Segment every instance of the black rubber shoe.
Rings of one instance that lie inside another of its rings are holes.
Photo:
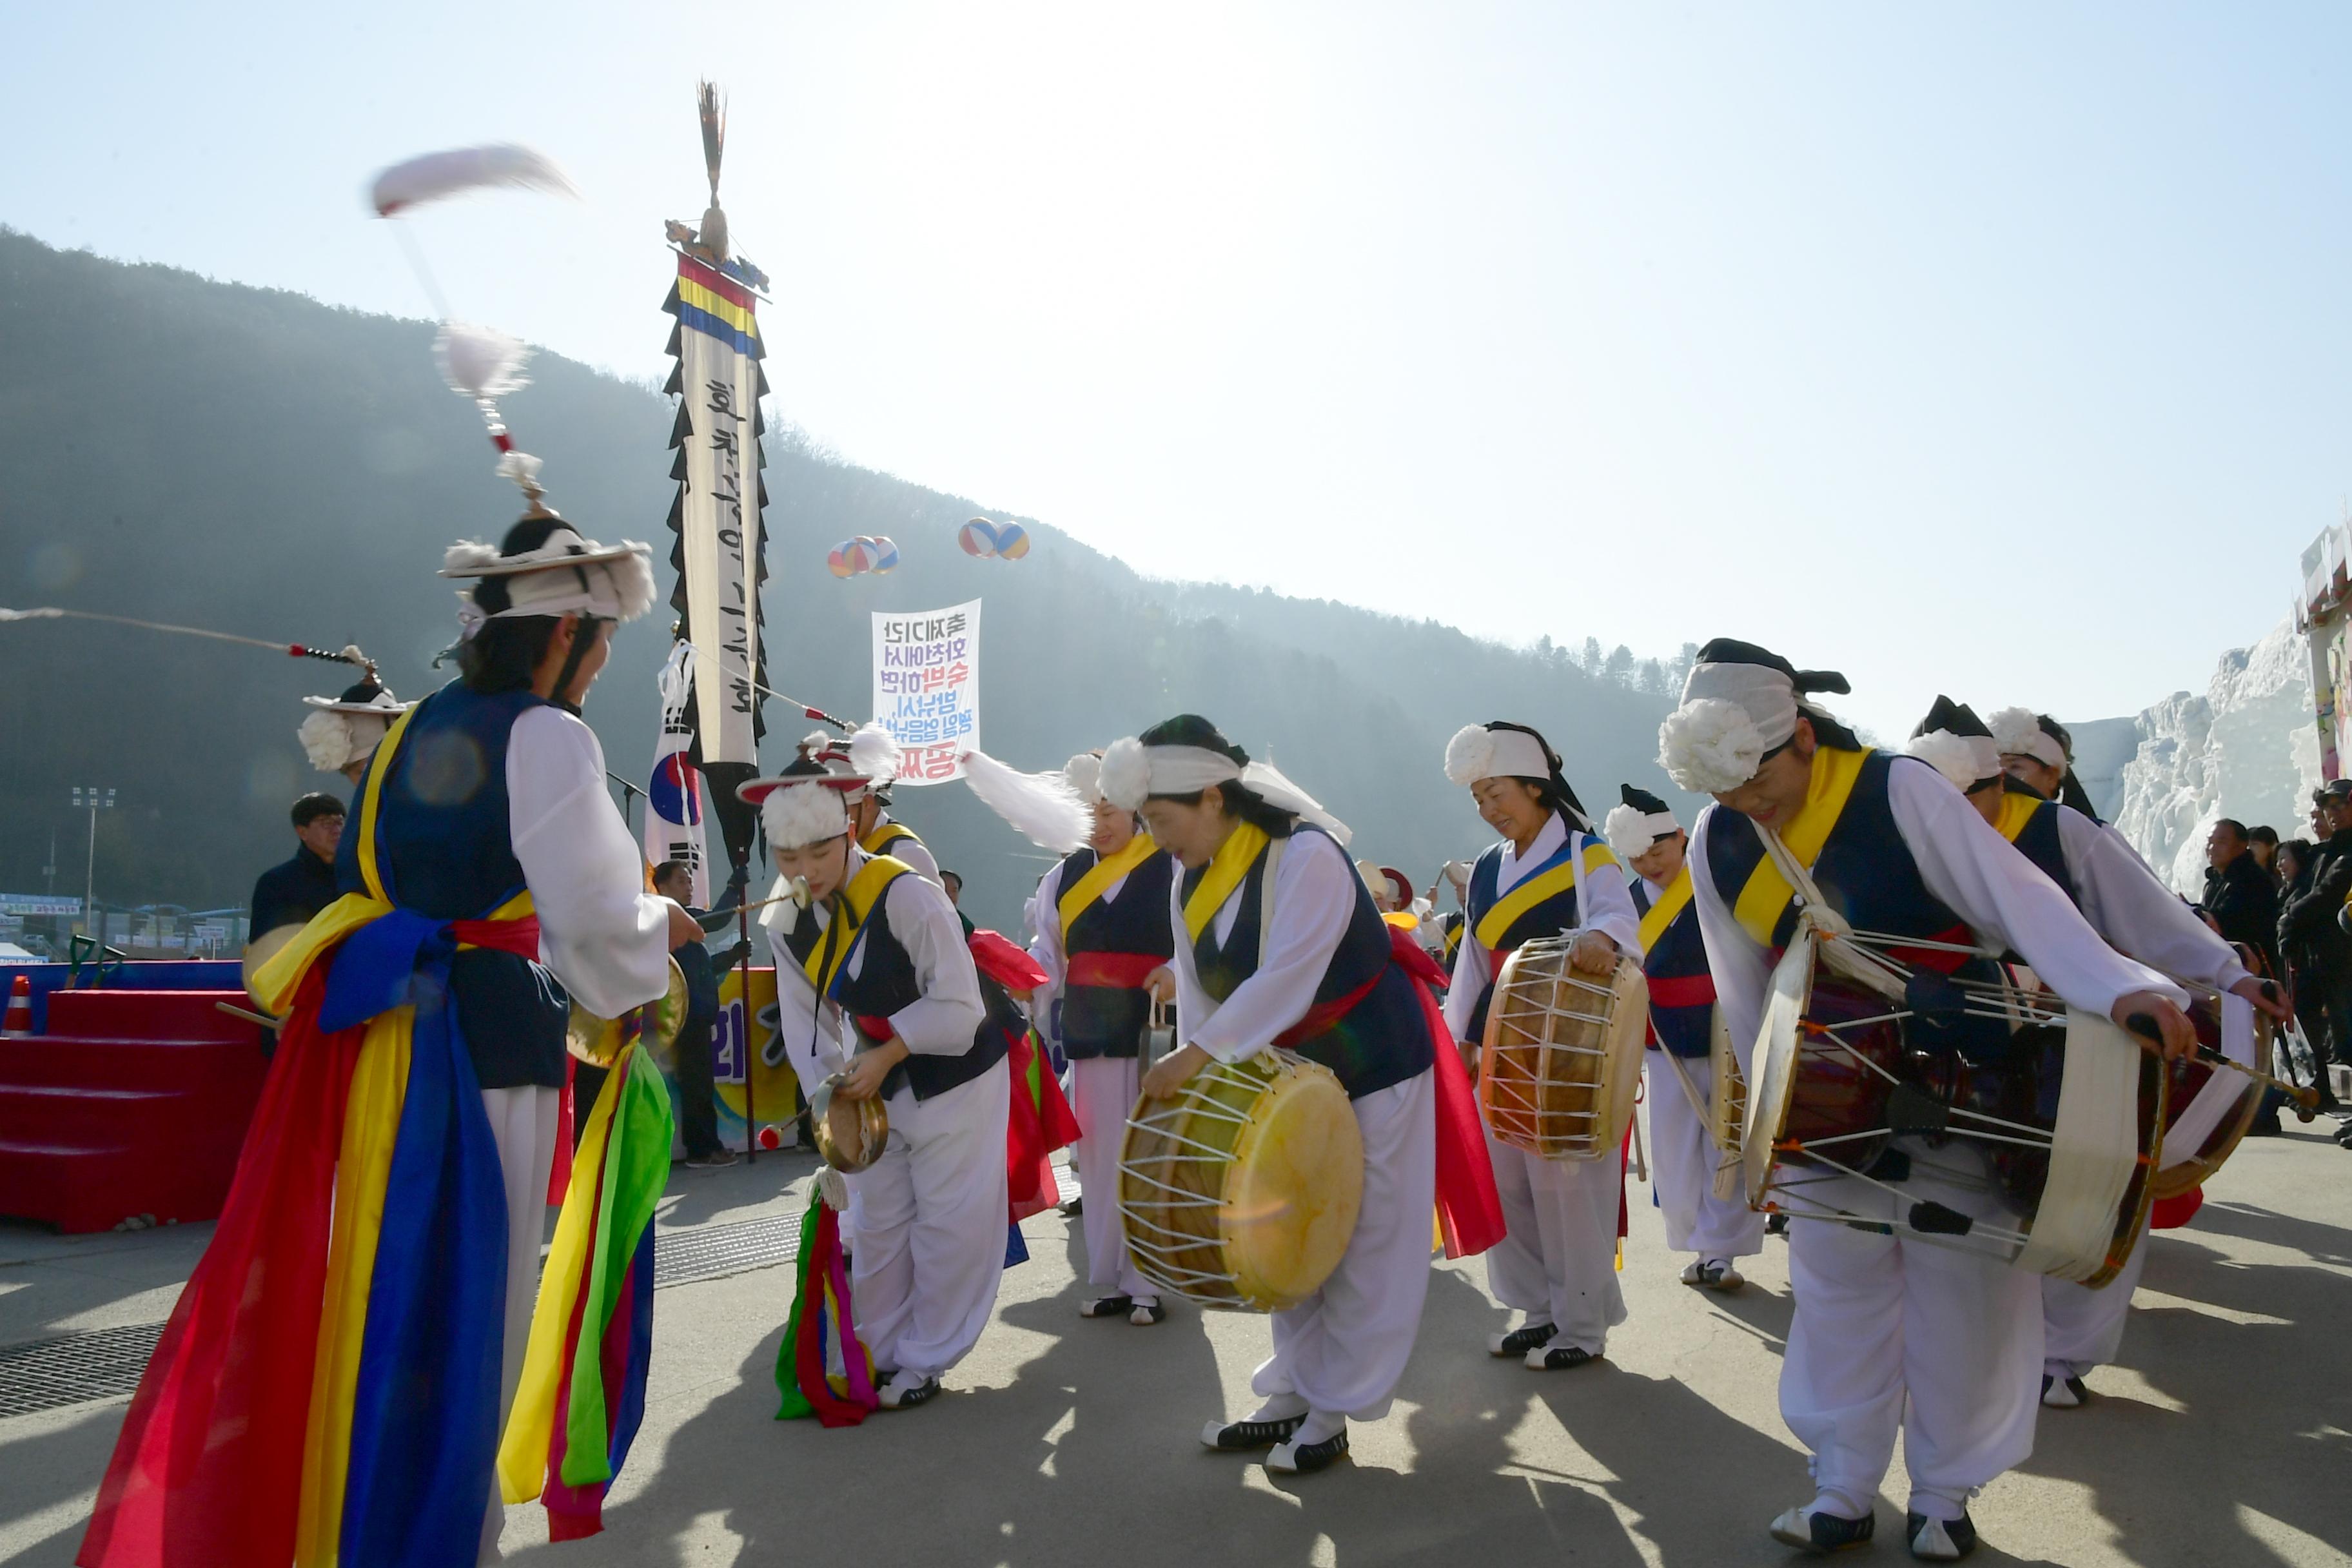
[[[1157,1302],[1135,1304],[1128,1314],[1129,1322],[1135,1326],[1154,1326],[1163,1321],[1167,1315],[1164,1304]]]
[[[1499,1358],[1523,1358],[1531,1351],[1538,1349],[1549,1343],[1558,1331],[1554,1323],[1529,1323],[1510,1332],[1489,1337],[1489,1353]]]
[[[1968,1556],[1978,1544],[1978,1536],[1971,1520],[1964,1513],[1958,1521],[1937,1521],[1915,1512],[1906,1515],[1906,1536],[1913,1557],[1923,1561],[1953,1562]]]
[[[885,1385],[879,1394],[881,1408],[895,1410],[909,1409],[929,1402],[941,1392],[941,1383],[936,1378],[927,1378],[913,1385],[902,1387],[894,1382]]]
[[[1286,1473],[1308,1474],[1325,1469],[1349,1453],[1349,1443],[1347,1432],[1343,1431],[1312,1445],[1300,1446],[1294,1442],[1286,1442],[1276,1447],[1265,1461],[1266,1469]]]
[[[1874,1534],[1874,1513],[1853,1520],[1818,1510],[1807,1506],[1790,1509],[1773,1521],[1769,1531],[1772,1538],[1780,1542],[1820,1556],[1866,1545]]]
[[[1575,1370],[1602,1358],[1576,1346],[1559,1346],[1547,1349],[1530,1350],[1525,1358],[1525,1364],[1532,1370],[1546,1371]]]
[[[1202,1439],[1204,1447],[1222,1451],[1244,1451],[1277,1446],[1288,1442],[1303,1424],[1306,1416],[1302,1415],[1269,1421],[1246,1420],[1226,1424],[1210,1423],[1202,1429]]]
[[[1132,1298],[1125,1293],[1088,1300],[1080,1306],[1080,1315],[1086,1319],[1120,1317],[1129,1315],[1133,1306]]]

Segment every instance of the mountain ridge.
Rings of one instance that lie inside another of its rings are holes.
[[[428,661],[455,634],[451,587],[434,574],[450,539],[497,538],[519,510],[513,489],[496,478],[476,413],[440,383],[427,349],[434,327],[145,263],[115,262],[0,231],[0,603],[90,609],[331,647],[358,641],[404,697],[420,697],[442,680]],[[1672,795],[1652,759],[1672,671],[1625,653],[1511,648],[1449,626],[1242,586],[1151,578],[1047,522],[830,458],[772,403],[767,463],[769,684],[848,717],[868,710],[868,615],[983,599],[982,743],[1013,765],[1038,770],[1179,710],[1202,711],[1254,754],[1270,756],[1357,829],[1357,852],[1430,878],[1439,858],[1467,853],[1491,837],[1439,766],[1445,738],[1464,722],[1508,716],[1544,729],[1596,818],[1626,780]],[[308,769],[294,738],[301,696],[343,684],[339,668],[154,634],[55,621],[0,626],[0,715],[26,743],[0,753],[0,887],[34,889],[55,831],[65,892],[85,824],[67,805],[70,784],[112,785],[121,804],[99,822],[98,889],[105,902],[240,903],[254,874],[290,851],[283,812],[295,793],[341,784]],[[646,539],[666,558],[671,403],[650,386],[540,353],[530,386],[501,404],[521,446],[543,458],[551,500],[593,537]],[[958,786],[900,790],[899,811],[966,879],[976,917],[1010,927],[1045,860]],[[663,619],[625,628],[587,710],[617,774],[642,778],[650,757]],[[975,562],[956,550],[954,531],[974,513],[1021,520],[1037,542],[1022,563]],[[858,532],[892,535],[905,561],[890,576],[834,580],[822,566],[830,544]],[[798,715],[770,702],[766,754],[772,763],[803,730]]]

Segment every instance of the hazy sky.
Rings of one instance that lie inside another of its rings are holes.
[[[413,316],[428,307],[361,187],[382,164],[446,145],[520,139],[562,162],[589,200],[487,196],[413,220],[457,310],[626,375],[665,373],[663,216],[697,217],[704,202],[690,89],[708,71],[732,97],[725,200],[739,247],[771,271],[771,409],[851,459],[1046,521],[1156,574],[1241,581],[1444,620],[1505,639],[1600,637],[1649,654],[1732,633],[1853,676],[1856,718],[1901,732],[1937,690],[2083,717],[2128,711],[2207,678],[2221,648],[2257,638],[2285,613],[2300,548],[2345,508],[2352,12],[2339,6],[1733,5],[838,5],[10,6],[0,60],[0,221],[49,240]]]

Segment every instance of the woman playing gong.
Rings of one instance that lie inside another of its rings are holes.
[[[1474,862],[1466,892],[1465,927],[1445,1005],[1445,1020],[1454,1037],[1475,1050],[1483,1038],[1495,981],[1508,955],[1530,940],[1575,932],[1570,966],[1594,977],[1612,973],[1622,954],[1640,955],[1639,921],[1621,868],[1561,776],[1561,760],[1536,731],[1522,725],[1496,721],[1465,727],[1448,744],[1444,763],[1449,780],[1468,789],[1483,819],[1504,837]],[[1592,1160],[1557,1161],[1504,1143],[1488,1132],[1487,1142],[1509,1234],[1487,1253],[1488,1286],[1499,1300],[1525,1314],[1521,1327],[1489,1339],[1490,1354],[1520,1357],[1533,1370],[1574,1369],[1603,1355],[1608,1331],[1627,1315],[1614,1269],[1623,1163],[1613,1152]]]
[[[1112,805],[1139,811],[1155,840],[1175,857],[1181,869],[1171,897],[1180,1047],[1144,1077],[1144,1096],[1169,1100],[1210,1061],[1241,1062],[1279,1045],[1329,1068],[1349,1095],[1365,1155],[1361,1207],[1343,1258],[1318,1292],[1272,1318],[1273,1355],[1255,1371],[1252,1388],[1265,1402],[1243,1421],[1208,1423],[1202,1438],[1212,1449],[1269,1449],[1268,1468],[1300,1473],[1322,1469],[1349,1452],[1348,1421],[1383,1417],[1412,1349],[1426,1292],[1437,1157],[1433,1038],[1414,983],[1394,961],[1393,941],[1340,844],[1346,830],[1273,768],[1253,763],[1204,719],[1184,714],[1108,748],[1098,782]]]

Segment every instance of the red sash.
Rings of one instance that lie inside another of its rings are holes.
[[[1683,976],[1653,976],[1647,980],[1649,1000],[1653,1006],[1677,1007],[1709,1005],[1717,1001],[1717,993],[1710,973]]]
[[[1080,952],[1069,955],[1065,985],[1130,990],[1141,989],[1151,973],[1170,962],[1164,958],[1150,954],[1101,952]]]

